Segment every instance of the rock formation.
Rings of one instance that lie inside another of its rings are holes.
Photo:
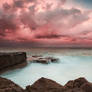
[[[32,85],[30,85],[32,86],[28,85],[25,90],[23,89],[19,86],[10,80],[3,78],[0,77],[0,92],[92,92],[92,83],[88,82],[85,78],[77,78],[79,79],[69,81],[68,83],[63,86],[57,83],[56,82],[46,78],[43,78],[43,77],[38,80]]]
[[[61,85],[51,80],[44,78],[42,78],[40,79],[33,84],[34,85],[28,86],[26,87],[26,91],[29,92],[92,92],[92,83],[89,83],[85,78],[81,78],[74,80],[70,81],[64,86]]]
[[[63,86],[62,86],[54,81],[53,81],[49,79],[43,78],[42,76],[42,78],[35,82],[32,86],[28,86],[26,87],[26,91],[31,92],[62,92]]]
[[[23,65],[27,64],[26,60],[27,62],[26,58],[27,60],[26,55],[26,53],[24,52],[17,52],[15,53],[0,53],[0,72],[5,70],[5,71],[12,67],[12,68],[18,65]]]
[[[45,58],[51,61],[49,62],[58,62],[60,60],[58,58],[50,57]]]
[[[70,81],[64,86],[65,92],[92,92],[92,83],[90,83],[84,78],[78,78],[78,79]]]
[[[37,56],[33,56],[27,61],[30,61],[34,63],[35,62],[36,63],[49,64],[51,62],[58,62],[60,60],[57,58],[51,57],[47,57]]]
[[[2,78],[0,76],[0,92],[25,92],[24,89],[23,89],[16,84],[11,81],[12,80],[8,80],[4,78]]]

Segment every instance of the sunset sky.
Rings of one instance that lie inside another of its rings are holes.
[[[0,0],[0,47],[65,47],[92,47],[92,0]]]

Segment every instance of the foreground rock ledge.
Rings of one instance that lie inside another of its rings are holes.
[[[17,85],[10,80],[8,80],[4,78],[1,78],[0,76],[0,92],[25,92],[22,88]]]
[[[70,81],[64,86],[61,85],[57,83],[56,82],[49,79],[43,78],[40,79],[33,84],[34,85],[28,86],[26,87],[26,91],[29,92],[92,92],[92,83],[89,83],[85,78],[81,78],[74,80]]]
[[[28,85],[25,90],[23,89],[19,86],[10,80],[3,78],[0,77],[0,92],[92,92],[92,83],[88,82],[85,78],[77,78],[79,79],[69,81],[68,83],[63,86],[59,84],[52,80],[45,78],[43,78],[43,77],[38,80],[32,85],[30,85],[32,86]]]
[[[23,64],[23,66],[27,64],[27,60],[26,53],[24,52],[15,52],[13,53],[0,53],[0,73],[4,71],[6,71],[10,69],[15,67],[16,66],[17,68],[18,65],[22,66]]]

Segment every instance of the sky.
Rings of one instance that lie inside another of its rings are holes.
[[[92,0],[0,0],[0,47],[43,47],[92,47]]]

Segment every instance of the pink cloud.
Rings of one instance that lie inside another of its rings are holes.
[[[80,8],[80,9],[75,7],[71,8],[68,7],[70,6],[65,5],[66,1],[67,0],[26,0],[28,1],[22,0],[17,0],[13,2],[12,1],[12,0],[10,2],[7,0],[8,1],[3,1],[1,2],[0,15],[0,35],[1,41],[3,40],[9,42],[7,41],[12,41],[16,43],[22,43],[27,42],[33,44],[34,44],[35,42],[36,46],[41,44],[44,46],[60,46],[65,45],[70,46],[68,45],[75,46],[84,46],[88,43],[91,47],[92,45],[92,13],[91,9],[90,11]]]

